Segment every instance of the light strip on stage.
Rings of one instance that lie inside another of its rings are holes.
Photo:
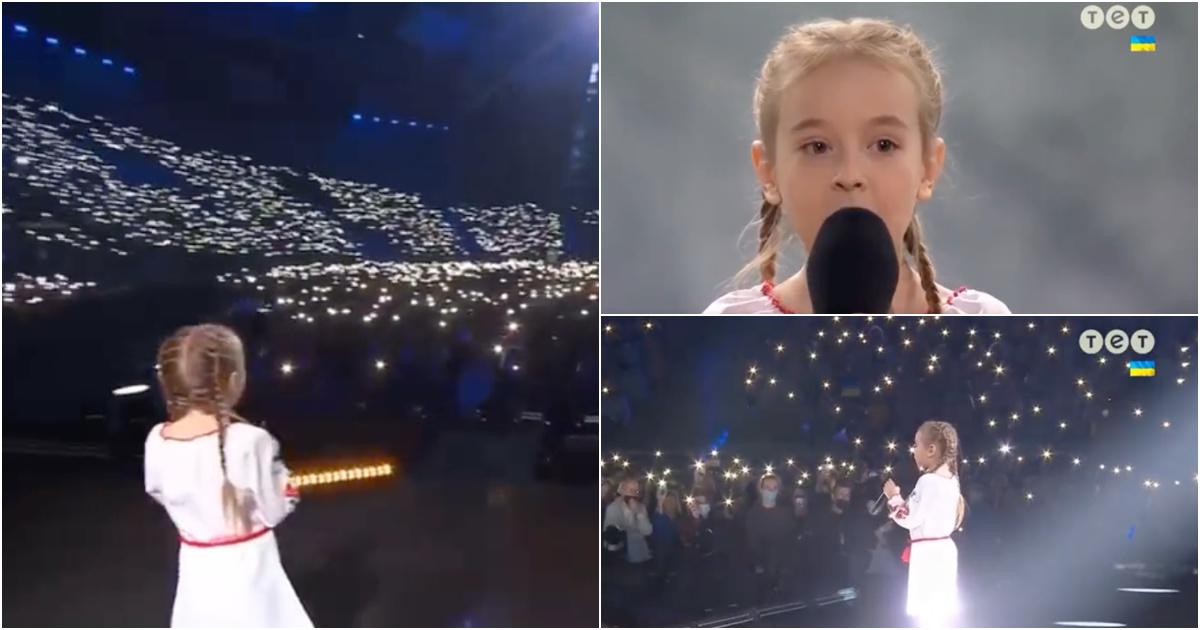
[[[1126,624],[1105,622],[1079,621],[1064,621],[1060,622],[1055,622],[1055,625],[1071,627],[1084,627],[1107,628],[1125,627]]]
[[[1117,590],[1121,592],[1152,594],[1172,594],[1179,593],[1179,590],[1175,589],[1147,588],[1118,588]]]
[[[390,464],[380,464],[378,465],[357,467],[293,475],[290,480],[291,484],[297,487],[308,487],[390,476],[394,474],[394,467]]]

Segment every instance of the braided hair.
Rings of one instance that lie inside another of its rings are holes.
[[[958,465],[960,454],[959,440],[956,429],[950,423],[942,421],[927,421],[920,426],[920,431],[929,438],[931,443],[937,446],[937,450],[939,454],[939,466],[945,465],[954,477],[958,478]],[[966,504],[960,490],[956,515],[955,529],[960,528],[965,518]]]
[[[248,516],[242,506],[236,489],[229,479],[225,452],[226,430],[231,423],[244,420],[232,410],[244,390],[245,360],[242,342],[234,331],[224,326],[210,324],[182,327],[162,344],[158,354],[157,369],[161,390],[165,399],[168,412],[168,422],[175,422],[191,412],[209,414],[218,420],[218,453],[223,479],[221,495],[222,504],[227,520],[240,531],[248,528]]]

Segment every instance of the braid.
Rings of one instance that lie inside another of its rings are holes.
[[[760,210],[760,220],[758,254],[759,258],[759,272],[763,282],[774,283],[776,269],[776,247],[774,242],[777,238],[776,233],[781,216],[781,206],[769,203],[764,197]]]
[[[182,374],[181,363],[190,345],[191,327],[185,327],[178,331],[164,342],[158,353],[156,371],[168,413],[168,421],[174,421],[183,416],[189,408],[185,382],[187,378]]]
[[[936,274],[931,257],[923,241],[921,224],[918,217],[914,215],[911,223],[906,231],[903,238],[906,251],[916,262],[918,272],[928,311],[932,314],[938,314],[942,313],[941,302],[936,283]]]
[[[246,523],[236,489],[229,478],[225,448],[227,428],[231,421],[230,407],[226,391],[226,383],[230,375],[224,373],[222,369],[223,359],[221,352],[220,333],[219,329],[204,326],[205,356],[210,365],[210,381],[207,389],[208,401],[218,422],[218,453],[223,480],[221,492],[222,503],[226,517],[236,527],[245,528]]]
[[[958,479],[959,442],[957,433],[953,426],[946,422],[937,421],[931,423],[935,440],[940,446],[942,454],[942,464],[946,465],[948,469],[954,477]],[[965,518],[967,506],[961,492],[961,480],[959,477],[960,492],[957,504],[955,529],[960,528]]]

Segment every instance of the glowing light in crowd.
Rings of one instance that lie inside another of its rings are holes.
[[[521,266],[520,261],[545,260],[548,253],[561,253],[563,233],[560,215],[530,203],[491,207],[435,207],[424,203],[418,195],[377,185],[321,176],[210,150],[190,151],[133,127],[117,125],[101,117],[80,117],[47,102],[4,95],[5,150],[16,158],[5,167],[6,176],[55,199],[76,213],[23,223],[15,230],[19,241],[129,257],[161,249],[192,253],[290,259],[319,256],[361,260],[365,249],[354,234],[371,233],[412,260],[463,260],[471,249],[482,251],[498,262],[476,268],[440,263],[380,270],[410,284],[437,278],[448,284],[457,276],[473,277],[499,273],[528,278],[545,269],[550,292],[562,290],[560,281],[579,274],[597,278],[596,264],[566,264],[528,263],[538,268]],[[5,303],[31,304],[94,287],[99,278],[35,277],[18,274],[3,286]],[[107,154],[132,154],[163,166],[177,184],[163,187],[125,182]],[[526,286],[503,301],[517,312],[549,296]],[[333,202],[314,202],[309,185]],[[440,301],[441,295],[430,289],[418,299]]]

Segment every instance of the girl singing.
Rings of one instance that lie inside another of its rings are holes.
[[[917,215],[918,205],[931,200],[944,164],[946,143],[937,135],[943,108],[943,84],[928,47],[910,30],[882,20],[858,19],[847,21],[823,21],[795,27],[776,43],[761,69],[754,97],[758,137],[750,149],[763,201],[758,218],[758,253],[738,276],[759,275],[759,285],[723,295],[704,311],[713,314],[812,314],[813,308],[804,269],[776,284],[776,257],[793,234],[809,250],[823,221],[841,207],[864,207],[879,215],[890,231],[901,269],[890,312],[897,314],[1009,314],[1008,308],[993,296],[964,287],[953,291],[937,283],[935,270]]]
[[[958,611],[957,576],[958,559],[957,548],[950,535],[961,526],[965,511],[965,503],[962,497],[957,473],[958,437],[954,427],[946,422],[928,421],[917,430],[914,458],[918,468],[924,472],[907,499],[901,496],[899,487],[889,478],[884,487],[892,520],[910,531],[910,541],[902,559],[909,564],[907,603],[906,610],[922,627],[942,627],[953,620]]]
[[[273,530],[294,508],[298,496],[288,483],[288,471],[279,458],[278,443],[264,430],[242,421],[232,410],[244,391],[246,370],[242,343],[233,331],[223,326],[203,325],[182,328],[161,346],[158,356],[158,375],[170,418],[152,429],[145,446],[145,483],[147,492],[166,509],[180,535],[178,577],[171,627],[314,627],[283,570]]]

